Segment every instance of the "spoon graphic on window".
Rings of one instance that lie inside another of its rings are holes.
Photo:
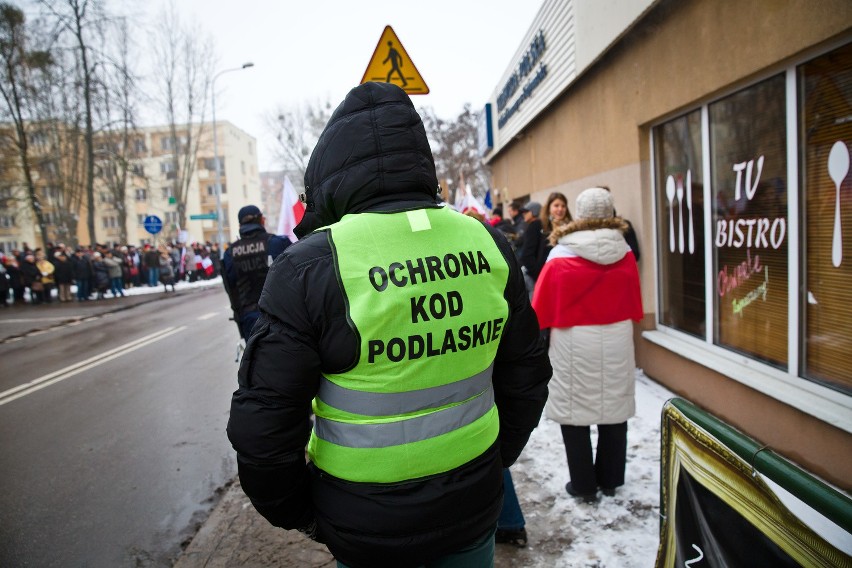
[[[836,141],[830,152],[828,162],[828,168],[829,174],[836,187],[835,212],[832,246],[832,263],[835,267],[839,267],[842,261],[842,239],[840,205],[840,187],[849,172],[850,162],[849,153],[845,143],[842,141]]]

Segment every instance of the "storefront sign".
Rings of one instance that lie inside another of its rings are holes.
[[[717,219],[715,243],[718,248],[732,247],[737,248],[768,248],[779,249],[783,243],[786,232],[786,218],[782,217],[770,218],[765,217],[761,218]],[[746,176],[745,197],[749,203],[755,198],[764,164],[764,157],[762,154],[757,161],[757,174],[752,182],[752,176],[755,160],[733,164],[733,170],[736,174],[734,201],[740,201],[742,194],[743,170],[746,170]]]
[[[538,70],[532,78],[524,84],[520,95],[510,107],[509,102],[519,89],[524,79],[534,71],[541,58],[546,47],[543,31],[539,30],[538,34],[533,38],[528,49],[522,57],[516,69],[509,78],[501,90],[497,98],[497,108],[499,113],[498,128],[502,128],[509,119],[520,107],[525,100],[530,97],[533,92],[547,75],[547,66],[542,63],[538,65]]]

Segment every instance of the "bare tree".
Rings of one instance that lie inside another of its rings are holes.
[[[456,181],[463,178],[472,185],[472,193],[481,200],[490,186],[490,171],[482,161],[478,151],[477,125],[479,113],[471,111],[470,104],[465,104],[461,113],[452,121],[442,119],[436,116],[432,108],[422,108],[418,109],[423,121],[432,149],[439,181],[443,184],[448,180]]]
[[[304,177],[308,161],[320,135],[331,116],[334,109],[328,100],[324,101],[306,102],[288,107],[281,106],[273,112],[267,113],[265,118],[267,126],[274,135],[277,141],[275,148],[275,158],[285,171],[298,172],[299,179],[296,183],[301,184]]]
[[[128,242],[127,225],[127,199],[128,187],[133,181],[143,177],[142,171],[135,159],[138,155],[136,143],[139,138],[136,122],[138,79],[134,74],[129,32],[126,19],[117,19],[109,27],[102,50],[101,101],[97,108],[99,123],[104,126],[97,136],[97,147],[95,151],[97,157],[96,176],[102,183],[118,215],[119,241],[123,243]]]
[[[40,49],[29,49],[29,37],[24,14],[18,7],[4,3],[0,5],[0,63],[4,69],[0,81],[0,94],[4,102],[4,112],[12,122],[13,130],[9,135],[10,143],[16,150],[27,196],[27,200],[34,215],[43,242],[48,242],[48,237],[44,212],[34,179],[35,165],[30,141],[33,126],[31,109],[37,91],[34,85],[36,76],[46,71],[52,64],[52,58],[48,50]]]
[[[83,97],[83,139],[85,155],[85,191],[87,211],[87,226],[90,243],[96,243],[95,220],[94,180],[95,152],[94,139],[95,127],[94,123],[95,105],[96,77],[94,59],[92,55],[93,36],[99,32],[98,27],[105,19],[101,3],[94,0],[40,0],[40,4],[55,18],[59,31],[70,34],[77,54],[77,66],[79,71]]]
[[[82,91],[74,52],[56,49],[54,53],[54,63],[37,84],[38,93],[34,110],[35,122],[39,127],[37,139],[41,146],[39,156],[41,165],[40,170],[47,183],[45,191],[56,239],[77,246],[79,217],[85,193],[85,154],[83,140],[83,116]]]
[[[173,195],[176,200],[179,224],[185,227],[187,216],[187,199],[197,161],[200,140],[203,132],[206,109],[210,95],[215,59],[212,39],[202,34],[198,26],[188,26],[183,24],[172,1],[160,16],[152,42],[154,59],[157,102],[166,115],[170,132],[172,153],[170,175]]]

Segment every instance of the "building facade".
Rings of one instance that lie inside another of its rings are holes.
[[[129,165],[124,204],[117,203],[114,191],[110,189],[108,167],[116,174],[116,141],[101,136],[96,144],[95,219],[96,242],[121,244],[121,209],[126,213],[125,232],[128,244],[157,243],[166,241],[213,242],[218,241],[215,165],[212,122],[200,127],[193,125],[193,135],[199,135],[198,147],[186,193],[186,221],[181,225],[176,196],[175,150],[187,142],[187,127],[178,128],[176,138],[167,126],[142,127],[132,135],[126,155]],[[220,173],[223,240],[227,243],[238,238],[238,225],[234,217],[242,206],[262,202],[255,138],[227,121],[218,121],[217,126]],[[48,240],[72,242],[58,216],[65,213],[77,216],[77,243],[89,244],[86,201],[82,196],[81,177],[78,172],[72,181],[64,174],[68,172],[67,159],[42,159],[36,147],[36,185],[47,223]],[[6,250],[23,247],[24,242],[33,248],[44,246],[30,206],[21,186],[20,168],[10,148],[3,151],[2,164],[10,164],[3,171],[0,187],[0,247]],[[155,235],[147,231],[144,222],[148,216],[156,216],[162,223],[162,230]],[[59,186],[58,178],[69,186],[76,184],[77,188]]]
[[[805,0],[736,2],[732,0],[546,0],[487,104],[480,141],[501,201],[533,199],[543,203],[552,191],[564,192],[572,210],[574,199],[586,187],[605,184],[614,194],[618,213],[634,223],[642,249],[640,267],[645,317],[636,335],[637,361],[647,375],[817,475],[849,491],[852,484],[852,314],[852,224],[852,180],[848,153],[852,140],[852,3],[842,0]]]

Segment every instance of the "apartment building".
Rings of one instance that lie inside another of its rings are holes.
[[[186,221],[181,225],[175,186],[181,166],[175,167],[175,151],[179,162],[184,161],[179,148],[191,141],[186,126],[177,128],[177,136],[173,136],[168,126],[142,127],[132,136],[129,149],[122,153],[130,163],[124,203],[118,203],[107,179],[110,174],[116,174],[118,149],[114,137],[100,137],[96,144],[95,219],[96,242],[120,244],[122,231],[121,211],[125,212],[126,241],[133,244],[182,240],[202,242],[218,240],[215,162],[212,123],[206,123],[200,128],[193,124],[192,137],[197,136],[198,146],[186,195]],[[227,121],[218,121],[217,128],[220,174],[223,241],[230,242],[238,237],[238,225],[234,217],[241,206],[262,202],[255,138]],[[34,177],[47,222],[48,240],[74,242],[65,229],[69,223],[60,223],[59,214],[76,216],[76,242],[88,244],[87,209],[81,183],[79,161],[73,179],[68,176],[72,169],[66,152],[52,152],[52,157],[36,148]],[[11,147],[6,147],[0,157],[0,247],[9,250],[20,247],[25,243],[32,247],[43,246],[42,239],[21,183],[20,168]],[[144,220],[153,215],[162,220],[162,230],[154,236],[145,229]]]

